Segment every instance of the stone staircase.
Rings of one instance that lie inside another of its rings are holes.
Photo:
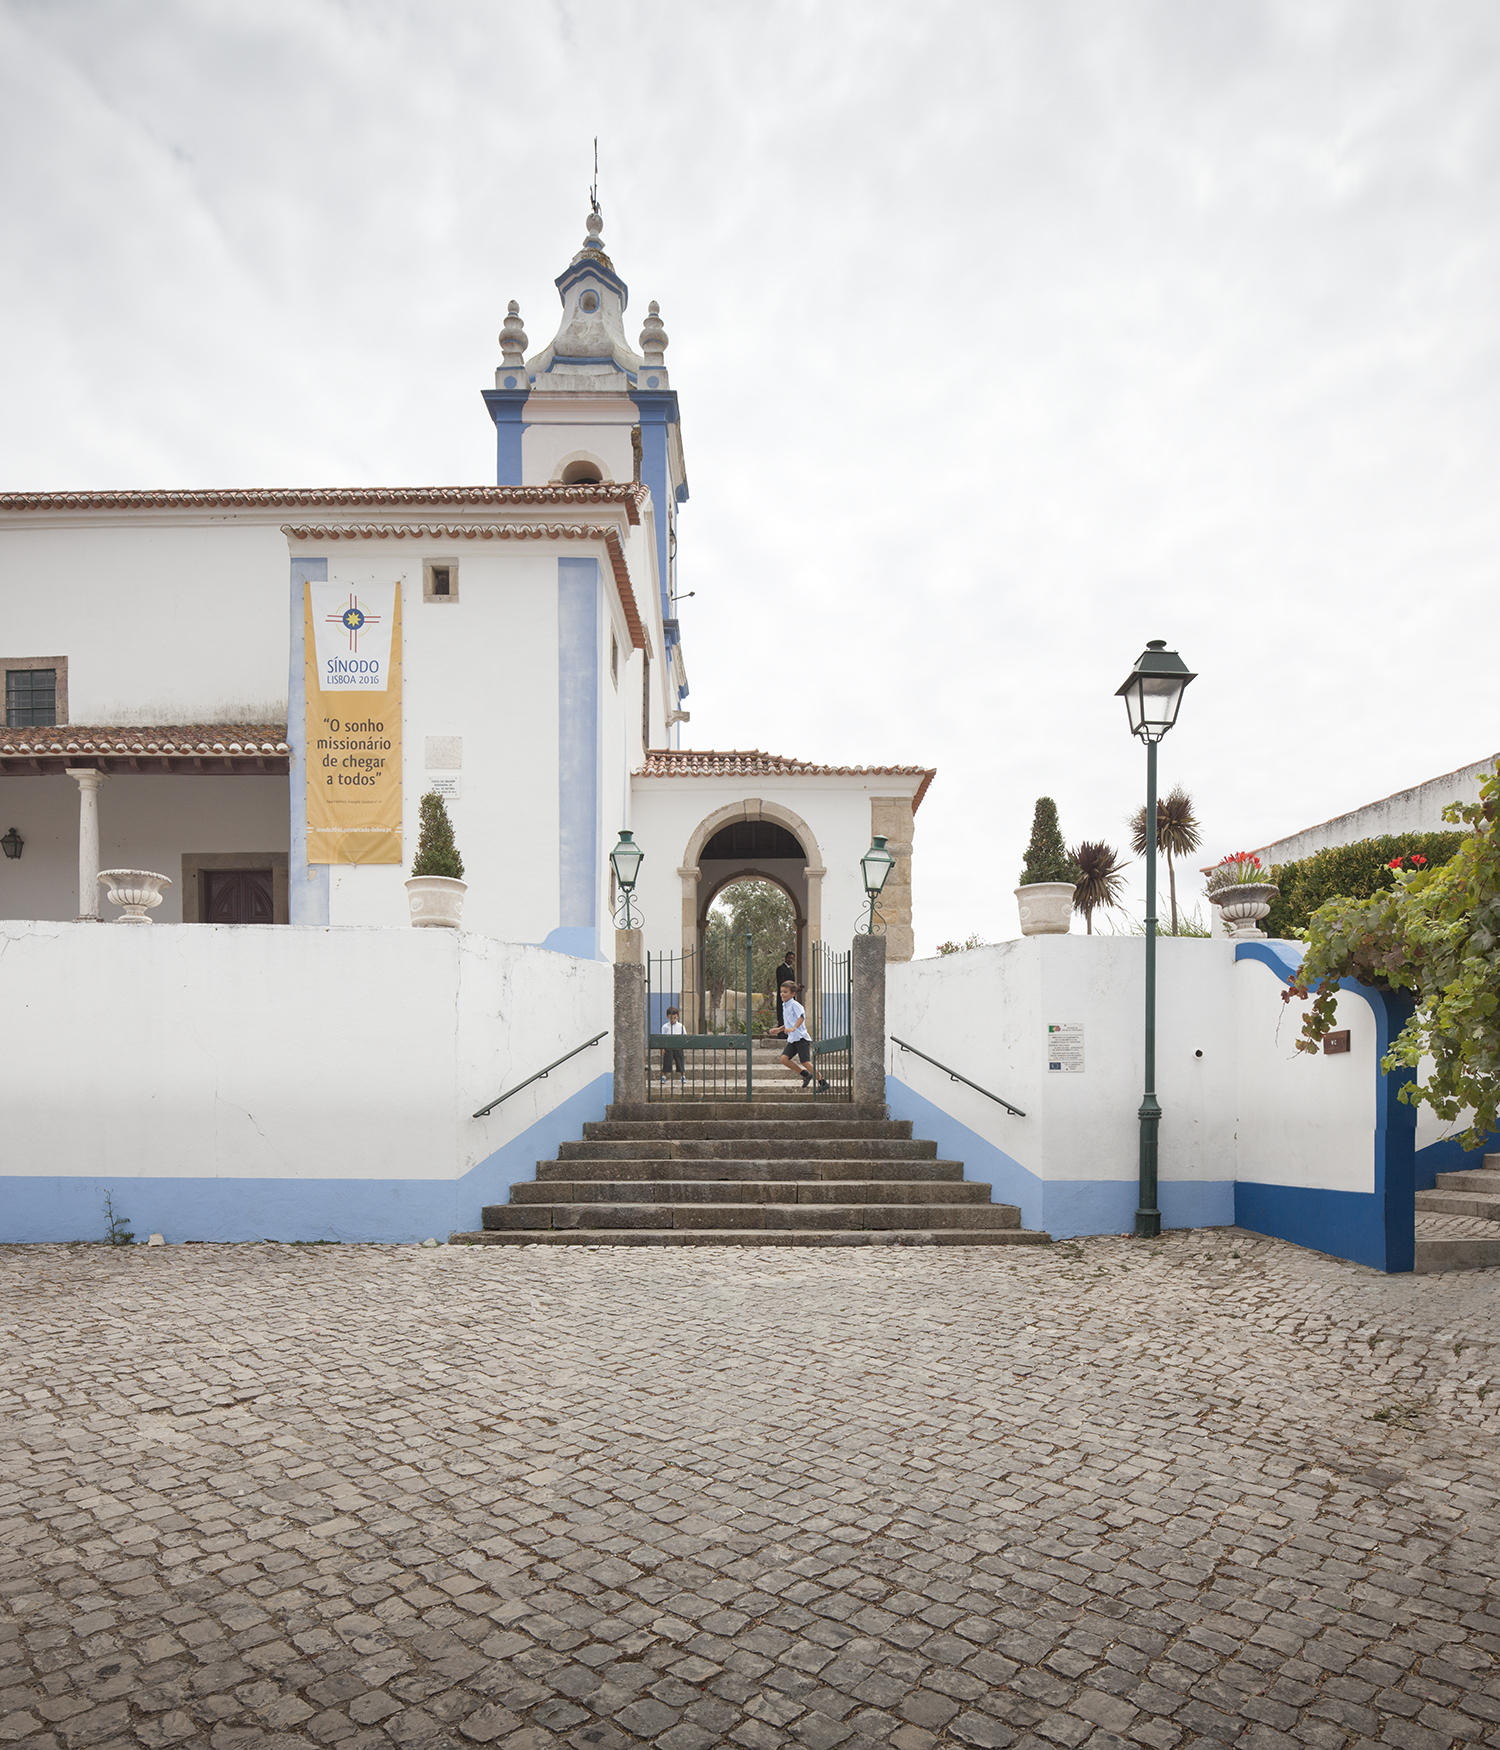
[[[911,1122],[890,1119],[885,1104],[856,1104],[816,1097],[782,1072],[764,1074],[757,1054],[754,1100],[695,1097],[611,1105],[604,1121],[585,1124],[582,1140],[561,1144],[558,1160],[538,1162],[536,1181],[513,1185],[509,1203],[484,1207],[480,1231],[452,1234],[450,1243],[614,1245],[1038,1245],[1050,1243],[1048,1234],[1021,1228],[1019,1208],[992,1202],[990,1185],[964,1180],[962,1162],[938,1160],[936,1143],[914,1139]]]
[[[1436,1174],[1436,1188],[1416,1193],[1416,1273],[1426,1273],[1500,1265],[1500,1154],[1485,1154],[1480,1169]]]

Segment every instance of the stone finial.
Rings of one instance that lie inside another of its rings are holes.
[[[603,221],[600,211],[595,210],[590,212],[586,220],[587,235],[582,248],[589,250],[603,251],[602,235]]]
[[[503,357],[503,368],[520,369],[524,364],[524,356],[528,341],[519,313],[519,303],[513,299],[508,303],[508,309],[499,338]]]
[[[639,339],[640,348],[646,365],[659,368],[665,368],[664,351],[669,343],[669,337],[659,315],[659,305],[654,299],[650,303]]]

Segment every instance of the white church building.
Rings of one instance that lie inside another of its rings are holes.
[[[531,357],[516,304],[505,317],[493,387],[481,390],[496,442],[493,485],[0,493],[0,661],[7,709],[0,737],[0,934],[9,998],[0,1015],[8,1087],[1,1240],[94,1236],[104,1188],[143,1226],[193,1237],[415,1237],[473,1223],[473,1209],[604,1108],[608,1051],[587,1053],[479,1119],[481,1103],[610,1024],[614,898],[609,852],[625,828],[646,853],[636,894],[651,954],[694,948],[714,898],[735,875],[762,874],[785,888],[796,912],[800,964],[825,937],[846,949],[865,905],[859,859],[881,832],[898,860],[881,903],[892,959],[910,959],[913,816],[935,773],[925,766],[837,768],[773,752],[684,749],[690,678],[676,605],[678,526],[689,496],[682,428],[656,304],[627,340],[628,288],[604,250],[599,213],[556,283],[562,312],[556,335]],[[424,792],[444,795],[467,879],[461,931],[413,929],[406,890]],[[112,928],[120,869],[165,877],[149,928]]]
[[[909,958],[911,817],[933,774],[923,767],[847,770],[767,754],[682,750],[689,682],[676,603],[677,524],[689,494],[677,398],[663,359],[668,337],[653,303],[634,351],[625,336],[628,289],[603,249],[599,216],[589,215],[587,240],[557,281],[563,316],[556,337],[531,359],[515,304],[505,321],[494,388],[482,392],[497,438],[494,486],[0,494],[0,662],[6,677],[6,723],[0,737],[0,830],[14,828],[23,846],[0,880],[0,918],[71,920],[109,914],[97,873],[128,867],[167,875],[155,923],[407,927],[406,888],[421,794],[444,794],[466,864],[465,930],[597,961],[613,954],[609,852],[624,827],[646,851],[639,894],[655,948],[690,947],[698,918],[727,879],[750,865],[787,887],[804,941],[851,934],[863,900],[858,859],[880,831],[900,858],[885,899],[894,957]],[[377,632],[399,688],[378,736],[348,733],[367,716],[359,692],[344,692],[340,733],[330,736],[307,707],[320,673],[305,634],[355,658]],[[332,830],[321,798],[360,805],[373,766],[392,792],[389,832]],[[348,637],[330,609],[370,622]],[[722,826],[750,822],[731,855]]]

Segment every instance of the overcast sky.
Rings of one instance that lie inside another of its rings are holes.
[[[1283,835],[1500,748],[1500,7],[1491,0],[1048,0],[510,4],[0,0],[0,290],[5,322],[0,488],[431,484],[493,479],[493,430],[483,405],[507,298],[518,297],[534,351],[556,330],[555,278],[581,243],[595,133],[607,249],[632,292],[627,331],[660,300],[692,491],[680,534],[690,746],[749,748],[835,762],[936,764],[915,840],[918,952],[946,937],[1015,935],[1014,886],[1036,795],[1055,795],[1066,835],[1122,841],[1145,769],[1113,693],[1148,638],[1165,637],[1198,673],[1161,763],[1198,801],[1208,858]]]

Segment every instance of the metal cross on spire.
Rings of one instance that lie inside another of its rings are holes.
[[[594,216],[602,217],[599,202],[597,196],[598,170],[598,141],[596,135],[594,141],[594,164],[593,179],[590,190],[591,209]]]

